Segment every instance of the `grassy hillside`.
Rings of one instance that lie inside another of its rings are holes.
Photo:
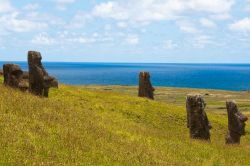
[[[227,120],[225,114],[218,114],[208,111],[208,116],[213,126],[211,144],[200,141],[190,140],[186,123],[186,115],[184,106],[180,102],[174,104],[166,100],[154,101],[136,97],[132,95],[136,92],[132,89],[133,93],[123,94],[119,92],[112,92],[95,88],[87,88],[61,85],[59,90],[53,89],[50,94],[50,99],[36,97],[29,94],[20,92],[0,85],[0,165],[102,165],[248,165],[250,162],[250,126],[247,125],[247,136],[242,138],[242,142],[240,146],[228,146],[224,145],[224,136],[227,130]]]
[[[187,95],[188,94],[192,93],[196,93],[203,94],[207,103],[206,111],[211,112],[218,114],[226,114],[226,107],[225,103],[227,99],[232,99],[236,100],[238,105],[239,105],[241,111],[250,116],[250,91],[226,91],[220,90],[202,89],[180,88],[160,87],[156,87],[155,96],[156,100],[161,102],[170,103],[180,106],[186,105],[185,104],[185,99]],[[96,86],[90,85],[92,86],[82,86],[83,88],[96,91],[108,92],[112,92],[134,96],[137,96],[138,93],[137,88],[139,87],[131,86]]]

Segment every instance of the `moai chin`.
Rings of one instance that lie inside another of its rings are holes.
[[[227,110],[228,116],[228,132],[225,139],[226,144],[240,144],[240,137],[243,135],[245,135],[245,123],[248,119],[246,116],[239,111],[237,105],[235,101],[228,100],[226,103]]]
[[[145,97],[153,100],[154,98],[154,90],[155,90],[152,85],[150,80],[150,76],[149,72],[140,72],[139,77],[139,89],[138,96],[141,97]]]
[[[28,89],[28,85],[24,82],[23,77],[23,72],[20,67],[19,65],[13,64],[5,64],[3,65],[4,79],[4,83],[7,87],[8,86],[15,88],[19,88],[21,90],[26,91]]]
[[[49,91],[50,86],[51,88],[51,84],[55,78],[48,75],[48,74],[43,66],[41,61],[42,59],[40,52],[33,51],[29,51],[28,54],[29,75],[29,89],[33,94],[41,96],[48,97]]]
[[[190,132],[190,137],[193,139],[199,139],[206,140],[210,141],[210,131],[209,131],[212,127],[209,122],[205,111],[206,104],[202,96],[200,95],[188,95],[186,99],[186,103],[187,119],[187,127],[189,128]]]

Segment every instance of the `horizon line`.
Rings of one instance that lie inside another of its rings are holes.
[[[250,62],[245,63],[241,62],[234,63],[230,62],[222,62],[224,63],[220,62],[121,62],[117,61],[115,62],[95,61],[77,61],[79,62],[75,61],[41,61],[44,63],[104,63],[102,64],[106,63],[121,64],[240,64],[245,65],[243,64],[247,65],[249,64],[250,66]],[[24,62],[24,63],[28,61],[21,61],[17,60],[13,61],[4,60],[0,60],[0,62]]]

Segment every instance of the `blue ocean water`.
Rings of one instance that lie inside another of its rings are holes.
[[[150,64],[128,63],[71,63],[45,62],[43,63],[49,74],[58,78],[61,83],[76,85],[85,84],[116,85],[138,85],[138,75],[140,71],[149,71],[151,74],[151,79],[154,86],[182,87],[193,88],[221,89],[226,90],[250,90],[250,64]],[[27,62],[12,62],[20,65],[25,70],[27,70]],[[0,65],[4,64],[6,62],[0,62]]]

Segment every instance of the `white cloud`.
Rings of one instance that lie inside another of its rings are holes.
[[[55,39],[51,38],[47,33],[41,33],[39,34],[33,38],[31,42],[34,44],[39,45],[51,45],[55,44]]]
[[[126,9],[125,10],[122,6],[121,7],[119,3],[111,1],[110,1],[106,3],[102,3],[96,6],[95,7],[93,13],[94,16],[97,16],[105,18],[105,17],[107,18],[111,18],[119,20],[124,20],[129,18],[127,17],[129,17],[127,12]]]
[[[26,18],[33,22],[42,22],[49,25],[51,27],[56,27],[60,28],[63,27],[67,27],[64,25],[66,25],[65,21],[61,18],[57,16],[47,13],[45,13],[34,11],[30,11],[32,12],[26,12],[25,14],[25,18]]]
[[[122,28],[127,28],[128,26],[126,22],[118,22],[117,25],[117,27]]]
[[[104,34],[94,33],[90,35],[84,35],[86,34],[71,32],[67,31],[63,31],[58,33],[51,36],[47,34],[49,33],[44,32],[37,35],[33,37],[31,43],[37,45],[51,46],[52,45],[63,46],[67,45],[68,46],[77,46],[77,44],[84,44],[103,43],[109,43],[114,41],[114,38],[109,34]]]
[[[111,18],[117,20],[122,20],[146,22],[175,19],[179,17],[183,16],[187,13],[198,12],[204,12],[210,14],[220,15],[224,15],[229,13],[233,4],[234,4],[234,0],[210,0],[212,1],[204,0],[160,0],[162,1],[156,0],[136,0],[138,1],[130,0],[124,1],[120,0],[118,1],[110,1],[102,3],[96,6],[93,11],[93,15],[96,16],[106,18]]]
[[[206,18],[202,18],[201,20],[200,18],[200,22],[203,27],[210,28],[215,28],[216,26],[216,24],[212,21]]]
[[[175,44],[172,40],[168,40],[164,42],[164,48],[167,49],[173,49],[177,47],[179,45]]]
[[[87,38],[83,36],[74,36],[76,37],[69,38],[68,37],[67,42],[79,43],[83,44],[87,43],[91,43],[95,41],[94,40],[90,40]]]
[[[55,0],[57,9],[61,10],[65,10],[67,6],[68,5],[72,4],[76,2],[76,0]]]
[[[229,24],[229,29],[233,31],[244,32],[250,32],[250,18],[246,17],[246,18],[239,20],[235,22],[230,25]]]
[[[213,44],[212,38],[210,36],[204,35],[200,35],[195,37],[194,37],[193,41],[191,42],[193,42],[193,46],[199,48],[204,48],[206,45]]]
[[[4,13],[9,12],[14,10],[14,9],[11,4],[9,0],[0,0],[0,13]]]
[[[139,37],[136,35],[128,35],[126,39],[126,42],[131,45],[137,45],[139,42]]]
[[[30,3],[31,4],[27,4],[26,7],[25,5],[23,9],[26,10],[30,11],[38,9],[40,6],[39,4],[35,3],[34,4]]]
[[[91,19],[91,16],[88,14],[84,12],[78,11],[80,12],[77,12],[70,22],[64,27],[71,29],[79,29],[84,27],[87,21]]]
[[[45,23],[40,22],[36,22],[25,19],[21,19],[18,17],[20,13],[14,12],[10,14],[6,14],[0,17],[0,25],[3,26],[4,29],[16,32],[28,32],[33,30],[37,30],[47,28],[48,25]]]
[[[213,19],[218,20],[227,20],[231,18],[232,16],[231,17],[230,13],[220,13],[222,14],[217,14],[209,16]]]
[[[229,12],[231,8],[234,3],[234,0],[201,0],[186,0],[188,5],[189,5],[189,8],[195,11],[199,11],[211,13],[220,14],[227,13]]]
[[[200,32],[195,26],[192,22],[185,20],[181,21],[178,21],[177,24],[179,26],[180,30],[186,33],[189,33],[196,34]]]

